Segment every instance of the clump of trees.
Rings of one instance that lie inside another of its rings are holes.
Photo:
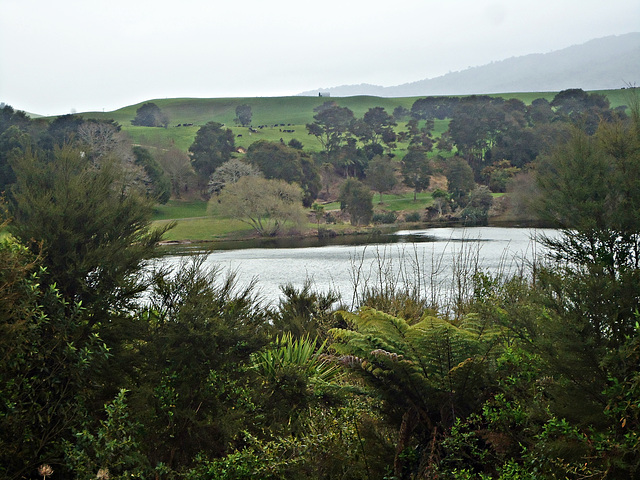
[[[169,118],[155,103],[150,102],[144,104],[139,108],[137,109],[135,118],[130,123],[135,126],[156,127],[161,127],[168,128]]]

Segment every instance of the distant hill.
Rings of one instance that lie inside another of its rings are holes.
[[[371,95],[383,97],[405,97],[409,96],[485,94],[507,92],[528,92],[559,91],[570,88],[580,88],[587,90],[619,89],[629,84],[640,85],[640,32],[605,37],[545,54],[534,54],[511,58],[429,79],[388,87],[367,84],[353,85],[346,85],[304,92],[299,95],[309,96],[321,93],[339,97],[359,95]]]

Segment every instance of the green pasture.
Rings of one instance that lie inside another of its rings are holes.
[[[192,143],[199,128],[211,120],[221,123],[233,130],[237,146],[247,148],[252,143],[258,140],[277,142],[281,140],[286,143],[295,138],[303,143],[305,149],[309,151],[319,151],[320,146],[316,138],[308,134],[305,125],[313,121],[314,108],[327,101],[332,101],[341,106],[350,108],[357,118],[361,118],[371,107],[384,107],[390,114],[398,105],[409,109],[419,97],[386,98],[369,96],[335,97],[293,96],[287,97],[206,98],[152,99],[109,112],[88,112],[80,114],[86,118],[112,119],[119,123],[135,144],[150,147],[168,148],[174,146],[185,152]],[[137,127],[130,125],[139,107],[148,102],[157,104],[170,119],[168,128]],[[252,110],[252,126],[257,129],[257,133],[250,132],[248,127],[238,127],[234,122],[236,106],[245,104],[250,105]],[[528,104],[538,98],[553,99],[557,92],[524,92],[516,93],[492,94],[506,99],[517,98]],[[595,92],[607,95],[613,107],[627,104],[627,90],[607,90]],[[436,120],[434,134],[436,138],[447,129],[448,121],[440,121]],[[405,155],[407,145],[399,143],[396,154],[400,159]],[[396,130],[400,131],[406,128],[406,123],[400,123]],[[294,130],[294,132],[284,132],[280,130]]]
[[[409,110],[417,99],[425,96],[388,98],[369,96],[333,97],[290,96],[286,97],[206,98],[151,99],[110,112],[90,112],[80,113],[85,118],[112,119],[120,123],[125,130],[132,129],[131,122],[135,117],[136,112],[144,103],[153,102],[171,119],[169,125],[173,127],[179,124],[191,123],[195,126],[200,126],[210,121],[220,122],[230,127],[234,125],[235,107],[245,104],[252,106],[252,126],[290,124],[303,127],[313,119],[313,109],[327,101],[332,101],[341,106],[350,108],[357,117],[362,117],[369,108],[381,106],[391,113],[396,106],[403,106]],[[557,92],[519,92],[515,93],[492,94],[506,99],[517,98],[529,105],[535,98],[544,98],[551,100]],[[627,103],[627,93],[625,89],[596,91],[594,92],[606,95],[614,108]]]
[[[388,211],[399,212],[404,211],[409,212],[420,211],[425,209],[433,203],[433,199],[431,193],[424,192],[418,193],[416,201],[413,200],[413,192],[398,194],[382,194],[382,204],[380,204],[380,193],[375,193],[373,198],[374,210],[378,212]]]
[[[223,239],[240,239],[252,233],[253,229],[248,225],[239,221],[235,220],[210,217],[197,217],[195,218],[183,218],[176,220],[175,226],[164,235],[163,240],[168,241],[183,241],[187,240],[196,241],[211,241]],[[162,226],[172,220],[159,220],[153,222],[151,226]]]
[[[177,200],[169,200],[165,205],[157,205],[154,209],[152,220],[156,221],[167,220],[174,220],[188,218],[204,217],[207,216],[207,202],[202,200],[188,201]]]

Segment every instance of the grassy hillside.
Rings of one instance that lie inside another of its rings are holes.
[[[419,97],[386,98],[369,96],[339,97],[315,97],[293,96],[287,97],[210,98],[153,99],[110,112],[88,112],[80,114],[86,118],[112,119],[118,122],[136,144],[162,147],[175,146],[182,150],[187,150],[192,143],[199,127],[210,121],[215,121],[226,125],[234,131],[237,146],[247,147],[256,140],[278,141],[282,138],[286,142],[294,138],[302,142],[307,150],[318,150],[319,146],[315,138],[308,135],[305,125],[313,121],[314,108],[329,100],[352,110],[356,117],[362,117],[369,108],[379,106],[384,107],[390,114],[398,105],[409,109]],[[139,107],[148,102],[152,102],[159,106],[169,117],[170,125],[167,129],[161,128],[137,127],[130,125]],[[234,125],[235,107],[244,104],[251,105],[253,126],[266,125],[257,133],[250,133],[248,128],[238,127]],[[495,95],[508,99],[517,98],[528,104],[536,98],[553,99],[557,92],[524,92]],[[596,91],[607,96],[613,107],[626,104],[625,90]],[[446,124],[436,125],[435,135],[446,128]],[[403,146],[399,145],[399,156],[402,157]],[[190,126],[176,126],[185,124],[194,124]],[[293,132],[284,132],[280,130],[293,130]]]

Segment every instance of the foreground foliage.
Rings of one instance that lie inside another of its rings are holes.
[[[460,292],[451,308],[430,303],[418,288],[399,289],[392,279],[382,279],[379,286],[369,288],[352,309],[337,308],[338,297],[314,293],[310,284],[299,290],[285,285],[279,306],[263,306],[252,284],[239,286],[233,274],[223,277],[217,269],[205,270],[202,257],[166,268],[154,268],[146,202],[113,164],[68,145],[41,156],[26,151],[11,158],[16,180],[10,201],[16,237],[8,236],[0,243],[0,477],[9,478],[301,479],[306,478],[371,479],[603,479],[636,478],[640,475],[640,232],[637,183],[640,164],[640,116],[636,113],[629,119],[619,118],[575,134],[542,160],[536,174],[546,202],[540,205],[563,229],[557,239],[544,239],[550,256],[512,277],[491,277],[475,269],[465,272],[469,291]],[[346,209],[361,187],[355,179],[344,195]],[[328,159],[344,139],[327,136]],[[49,133],[66,137],[69,118]],[[326,136],[319,110],[316,127]],[[470,146],[483,156],[487,145]],[[371,204],[371,192],[360,192]],[[569,101],[562,110],[572,115]]]

